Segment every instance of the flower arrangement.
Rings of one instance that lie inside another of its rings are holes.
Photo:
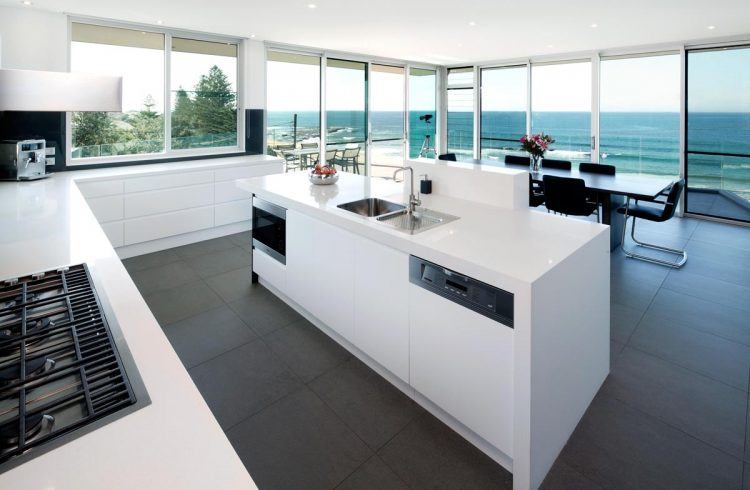
[[[523,150],[530,154],[532,162],[532,169],[535,173],[539,171],[539,161],[544,155],[549,148],[555,141],[551,136],[543,133],[531,135],[524,135],[520,140]]]
[[[555,141],[551,136],[543,133],[530,135],[524,135],[520,140],[523,150],[527,152],[533,157],[540,158],[544,156],[544,154]]]

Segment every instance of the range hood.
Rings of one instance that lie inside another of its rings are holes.
[[[122,112],[122,77],[105,76],[63,72],[6,69],[0,69],[0,111],[66,112],[70,111],[85,112]]]

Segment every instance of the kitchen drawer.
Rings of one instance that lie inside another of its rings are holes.
[[[77,186],[84,197],[89,198],[122,194],[123,192],[123,180],[117,180],[87,181],[85,180],[76,182]]]
[[[244,199],[246,200],[217,204],[214,206],[215,214],[215,221],[214,226],[218,226],[245,221],[250,221],[252,216],[252,203],[250,199]]]
[[[211,205],[213,201],[213,184],[197,185],[130,194],[124,195],[124,215],[126,219],[158,214],[185,209]]]
[[[138,177],[124,180],[124,193],[138,192],[186,186],[209,183],[213,182],[213,171],[208,171],[171,173]]]
[[[114,195],[112,196],[108,196],[89,198],[87,200],[88,205],[99,223],[105,223],[111,221],[123,220],[123,195]]]
[[[276,163],[257,165],[251,165],[219,169],[215,170],[215,181],[217,182],[234,180],[272,174],[281,172],[283,168],[282,164],[280,163]]]
[[[225,181],[223,182],[215,182],[214,187],[215,203],[221,203],[241,200],[244,199],[249,199],[253,196],[251,192],[241,189],[237,186],[235,181]]]
[[[124,220],[123,231],[124,245],[129,245],[200,230],[213,227],[214,217],[214,206],[188,209],[175,212]]]
[[[120,247],[124,245],[123,238],[123,223],[120,221],[116,222],[106,223],[101,224],[101,227],[113,247]]]
[[[286,293],[286,267],[282,264],[268,255],[257,249],[253,249],[252,270],[264,280],[281,291]]]

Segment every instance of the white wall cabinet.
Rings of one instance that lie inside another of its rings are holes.
[[[410,284],[410,383],[419,392],[497,448],[513,457],[513,410],[514,342],[512,329],[417,286]]]
[[[409,258],[406,254],[364,238],[356,237],[355,272],[355,321],[354,344],[371,357],[405,382],[409,383],[409,313],[408,309],[409,281],[408,276]]]

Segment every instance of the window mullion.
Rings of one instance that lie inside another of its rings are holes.
[[[164,93],[163,107],[164,121],[164,150],[166,154],[172,153],[171,128],[171,57],[172,35],[166,32],[165,37],[164,62],[164,85],[163,89]]]

